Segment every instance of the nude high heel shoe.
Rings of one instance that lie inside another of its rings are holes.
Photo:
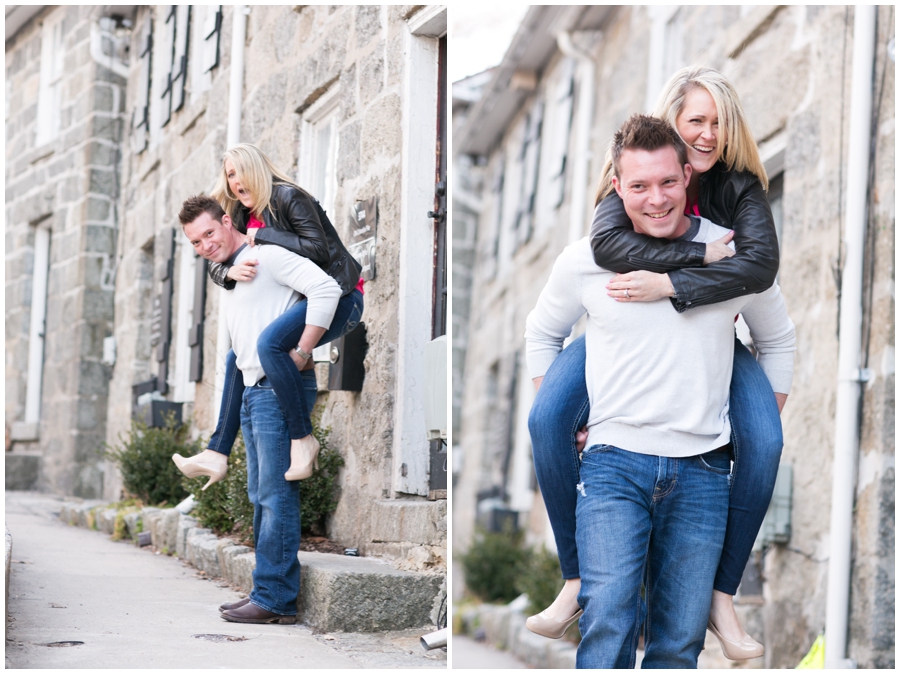
[[[298,440],[292,440],[291,445],[291,464],[284,476],[287,481],[293,481],[307,479],[313,474],[313,469],[318,469],[318,455],[320,448],[320,444],[312,434]]]
[[[720,634],[711,620],[708,620],[708,630],[718,639],[724,655],[727,659],[735,661],[752,659],[764,656],[764,647],[748,635],[744,636],[740,641],[729,640]]]
[[[545,611],[529,617],[526,621],[526,628],[535,633],[548,638],[557,639],[562,637],[570,625],[580,618],[583,613],[583,609],[579,609],[576,613],[569,618],[564,620],[559,620],[545,615]]]
[[[202,492],[213,484],[223,479],[227,472],[227,463],[228,457],[223,454],[207,449],[197,455],[187,458],[177,454],[173,454],[172,458],[181,472],[188,478],[199,477],[205,475],[210,477],[209,481],[202,487]]]

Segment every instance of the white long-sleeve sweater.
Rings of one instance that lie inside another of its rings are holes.
[[[795,334],[777,283],[764,292],[692,309],[684,313],[676,312],[667,298],[653,302],[619,303],[607,295],[606,285],[615,274],[595,264],[587,237],[567,247],[557,259],[548,282],[526,322],[526,361],[532,378],[544,375],[560,351],[574,324],[585,313],[589,314],[586,332],[586,380],[590,401],[588,445],[607,444],[638,453],[672,457],[692,456],[710,451],[729,442],[728,398],[733,363],[735,317],[742,313],[750,331],[761,365],[776,392],[788,394],[792,381]],[[719,239],[728,231],[702,218],[696,220],[686,236],[703,243]]]
[[[236,264],[246,259],[258,259],[257,272],[252,282],[238,282],[233,290],[224,291],[224,314],[239,368],[243,374],[245,386],[253,386],[265,376],[257,352],[257,338],[269,324],[298,302],[302,293],[308,300],[306,324],[329,328],[342,293],[339,284],[310,260],[272,244],[252,248],[245,246],[238,250],[230,264]]]

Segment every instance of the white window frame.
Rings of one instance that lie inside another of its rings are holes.
[[[659,95],[667,79],[677,68],[670,68],[669,64],[672,54],[668,45],[674,30],[672,21],[679,22],[678,15],[681,5],[655,5],[647,8],[651,21],[649,45],[647,86],[644,109],[648,113],[652,111]]]
[[[510,440],[512,444],[512,460],[506,487],[509,498],[509,508],[521,513],[529,513],[534,503],[534,491],[532,487],[532,476],[534,472],[528,418],[535,396],[534,385],[522,363],[523,359],[519,357],[516,361],[517,367],[517,387],[514,428],[514,437]],[[525,521],[522,516],[519,521]]]
[[[198,43],[202,43],[202,56],[199,60],[203,73],[208,73],[220,63],[220,44],[223,16],[222,5],[201,5],[197,7],[205,7],[206,14],[202,21],[198,21],[202,31]]]
[[[57,138],[61,131],[61,107],[62,79],[64,74],[65,56],[62,31],[63,27],[62,17],[60,16],[52,20],[48,19],[42,26],[40,76],[37,116],[35,128],[36,132],[35,143],[36,147],[41,147]]]
[[[168,72],[161,83],[163,90],[160,94],[162,127],[166,125],[171,121],[172,115],[183,107],[185,99],[185,87],[188,68],[188,39],[190,27],[191,5],[171,5],[166,15],[165,24],[167,41],[170,45],[170,49],[164,53],[168,54]]]
[[[24,421],[26,425],[34,425],[34,437],[37,437],[37,429],[41,416],[42,378],[43,372],[50,259],[51,231],[49,220],[35,226],[32,283],[32,298],[29,337],[28,366],[26,384],[26,395]]]
[[[575,81],[576,61],[571,58],[565,58],[556,69],[556,81],[549,95],[549,112],[553,119],[546,139],[548,144],[545,155],[547,177],[540,182],[548,186],[541,198],[545,207],[541,209],[542,214],[537,223],[542,230],[554,221],[552,214],[565,202],[566,174],[569,169],[569,147],[574,119]]]
[[[192,11],[196,17],[192,22],[192,32],[190,48],[192,52],[189,63],[191,81],[190,92],[190,104],[193,105],[201,95],[212,87],[212,70],[219,65],[219,52],[222,18],[222,5],[194,5]]]
[[[191,348],[189,344],[189,333],[194,323],[193,310],[195,287],[195,251],[185,236],[176,236],[177,254],[178,258],[177,309],[173,313],[174,325],[172,330],[175,349],[175,366],[173,388],[173,400],[177,402],[194,402],[196,386],[190,379]]]
[[[538,182],[540,157],[542,148],[543,125],[545,108],[543,99],[539,97],[531,104],[526,119],[525,132],[521,141],[521,147],[518,158],[520,174],[519,193],[513,227],[515,234],[514,251],[529,241],[532,235],[536,200],[539,188]]]
[[[298,153],[298,184],[317,199],[334,224],[338,220],[334,207],[337,190],[336,165],[339,147],[338,142],[340,102],[340,86],[335,84],[303,113],[301,123],[301,135]],[[330,129],[329,139],[326,147],[320,147],[320,133],[326,127]]]
[[[153,21],[152,10],[149,9],[136,33],[137,41],[135,56],[138,60],[137,88],[135,102],[132,114],[132,151],[140,153],[147,149],[150,135],[150,121],[152,113],[150,109],[151,83],[151,75],[153,59]]]

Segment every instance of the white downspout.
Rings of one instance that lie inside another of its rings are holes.
[[[854,668],[856,663],[846,658],[847,652],[853,511],[859,438],[859,401],[861,393],[860,352],[861,342],[863,276],[863,253],[867,214],[867,186],[869,171],[876,7],[857,5],[855,9],[848,156],[844,240],[846,255],[841,284],[839,350],[830,540],[826,611],[825,668]]]
[[[569,32],[560,32],[557,36],[557,43],[563,54],[578,61],[581,65],[581,76],[579,82],[578,116],[575,139],[575,158],[572,177],[572,188],[570,204],[569,244],[583,237],[587,231],[586,208],[588,172],[591,155],[591,130],[595,93],[595,73],[596,67],[592,58],[589,54],[575,47]]]
[[[237,4],[234,8],[232,35],[227,131],[226,138],[226,150],[239,143],[242,114],[244,70],[244,58],[247,18],[250,11],[249,7]],[[221,394],[224,389],[225,361],[231,346],[230,336],[226,327],[223,302],[219,301],[217,319],[216,356],[216,370],[213,417],[218,418],[221,401]]]

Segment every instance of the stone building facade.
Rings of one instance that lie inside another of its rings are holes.
[[[554,546],[532,467],[527,416],[534,394],[524,363],[524,322],[563,247],[588,233],[596,183],[611,134],[632,112],[649,111],[669,74],[690,63],[705,63],[724,71],[737,89],[771,180],[769,195],[781,242],[780,282],[798,335],[794,385],[783,416],[785,436],[782,465],[789,524],[782,520],[782,536],[766,542],[751,567],[738,596],[739,609],[751,632],[766,643],[766,658],[756,666],[794,667],[825,628],[837,395],[841,274],[846,258],[847,183],[856,11],[853,7],[534,6],[528,11],[506,55],[475,102],[465,81],[453,106],[465,117],[454,135],[454,166],[471,174],[454,180],[481,185],[475,248],[465,370],[461,380],[460,465],[455,465],[453,546],[457,553],[469,546],[477,521],[489,527],[512,516],[534,544]],[[894,667],[894,9],[878,7],[869,39],[874,47],[871,80],[862,87],[872,107],[868,216],[863,244],[862,411],[853,514],[847,657],[862,667]]]
[[[426,429],[426,406],[436,382],[424,377],[426,352],[443,348],[443,296],[443,218],[436,187],[446,174],[440,123],[447,9],[439,6],[210,6],[45,7],[29,13],[11,36],[7,19],[7,425],[14,455],[37,455],[37,486],[57,493],[118,499],[121,477],[95,453],[103,441],[113,444],[129,426],[134,410],[175,403],[196,434],[209,437],[215,426],[226,341],[218,326],[219,289],[206,279],[202,265],[180,231],[176,216],[185,197],[212,191],[226,147],[238,141],[256,143],[282,169],[317,196],[346,244],[354,206],[374,198],[377,208],[373,278],[365,284],[364,384],[359,392],[329,388],[329,351],[316,354],[323,424],[346,463],[340,474],[340,502],[328,525],[336,541],[415,569],[443,569],[446,555],[446,492],[439,420]],[[25,413],[30,380],[26,372],[38,229],[50,227],[50,274],[40,413],[35,423]],[[38,145],[47,40],[59,35],[58,105],[62,119],[56,139]]]
[[[105,32],[91,8],[73,6],[59,9],[21,7],[7,16],[6,81],[6,428],[14,452],[7,456],[7,471],[53,491],[87,497],[101,496],[104,468],[96,450],[106,439],[106,422],[111,366],[103,361],[103,339],[113,332],[114,278],[119,179],[126,80],[122,72],[104,66],[93,57]],[[14,35],[9,32],[16,19],[25,21]]]

